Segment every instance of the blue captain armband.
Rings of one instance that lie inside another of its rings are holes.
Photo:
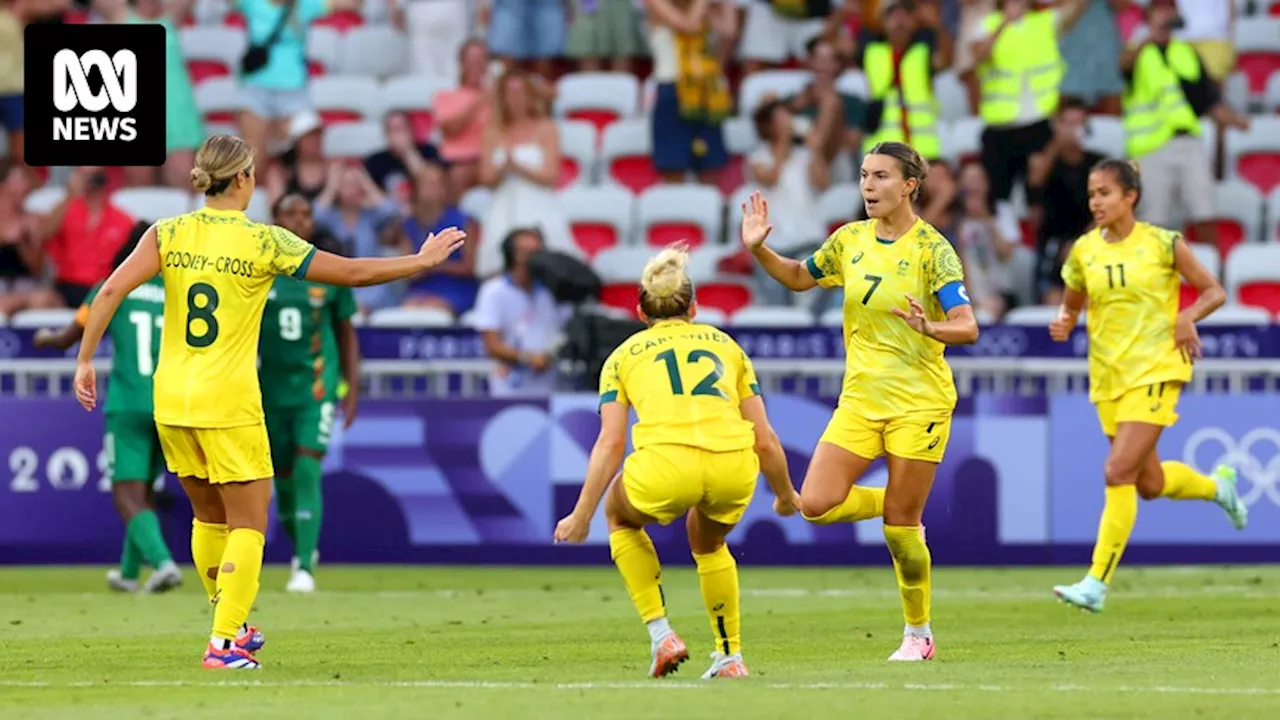
[[[948,313],[952,309],[961,305],[967,305],[971,304],[969,296],[963,282],[959,281],[954,281],[942,287],[936,294],[939,301],[944,311]]]

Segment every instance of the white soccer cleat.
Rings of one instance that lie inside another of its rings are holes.
[[[718,651],[711,654],[712,664],[708,670],[702,675],[702,679],[747,677],[749,674],[741,653],[726,655]]]
[[[292,574],[291,578],[286,586],[286,591],[294,593],[311,593],[315,591],[316,587],[314,578],[309,572],[299,569]]]
[[[902,662],[910,662],[930,660],[934,657],[936,648],[933,638],[914,635],[905,635],[901,645],[888,659],[889,661]]]
[[[113,591],[127,593],[136,593],[139,587],[139,583],[137,579],[129,580],[123,578],[119,568],[112,568],[107,571],[106,578],[109,588]]]
[[[1226,465],[1220,465],[1215,468],[1211,477],[1217,487],[1214,500],[1227,514],[1235,529],[1242,530],[1247,526],[1249,510],[1239,493],[1237,485],[1237,472],[1233,467]]]
[[[143,586],[142,591],[149,594],[163,593],[178,587],[182,584],[182,572],[176,564],[171,561],[152,572]]]

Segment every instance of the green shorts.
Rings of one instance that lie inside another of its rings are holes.
[[[107,454],[112,482],[151,482],[165,471],[165,464],[153,415],[141,412],[120,412],[107,415],[105,421],[104,447]]]
[[[318,452],[322,455],[327,452],[336,412],[336,403],[330,400],[291,407],[265,407],[264,411],[272,461],[277,470],[291,469],[298,449],[305,448]]]

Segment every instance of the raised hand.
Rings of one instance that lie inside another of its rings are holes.
[[[459,248],[463,246],[466,237],[466,233],[454,227],[449,227],[439,233],[430,234],[419,249],[418,255],[428,262],[429,266],[433,267],[442,263],[446,260]]]
[[[894,314],[902,319],[914,330],[928,337],[933,337],[933,327],[926,314],[922,304],[910,294],[906,294],[910,312],[905,311],[897,307],[891,309]]]
[[[741,240],[748,250],[754,250],[762,246],[773,228],[769,221],[769,212],[767,200],[758,191],[753,193],[742,206],[743,215],[741,229]]]

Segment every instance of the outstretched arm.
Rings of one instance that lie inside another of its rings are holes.
[[[111,320],[124,298],[136,288],[159,273],[161,264],[156,237],[156,230],[154,224],[144,234],[133,251],[102,285],[90,306],[78,355],[78,362],[82,364],[90,363]]]
[[[456,250],[463,245],[466,234],[455,228],[448,228],[440,233],[429,235],[417,254],[387,258],[348,258],[314,249],[310,258],[302,261],[299,275],[310,281],[339,286],[360,287],[382,284],[410,277],[425,271],[442,263]]]
[[[765,245],[765,241],[772,230],[768,214],[769,210],[767,200],[758,192],[754,192],[742,206],[743,216],[741,228],[741,238],[744,245],[770,276],[792,291],[804,291],[814,287],[819,283],[803,262],[781,256]]]

